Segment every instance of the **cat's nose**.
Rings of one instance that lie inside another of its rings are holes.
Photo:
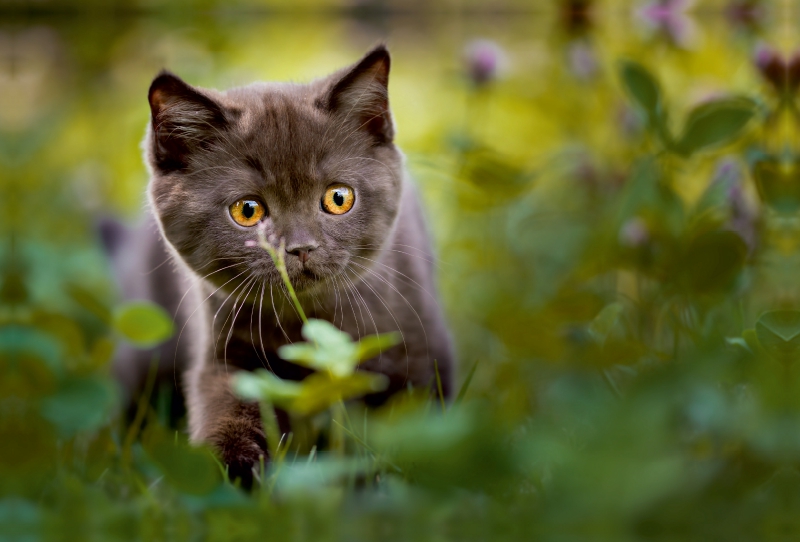
[[[286,252],[293,255],[297,256],[302,264],[305,264],[309,258],[309,254],[317,248],[317,245],[313,244],[305,244],[301,245],[287,246],[286,248]]]

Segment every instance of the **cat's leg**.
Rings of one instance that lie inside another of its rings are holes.
[[[222,366],[215,363],[211,363],[189,373],[189,384],[187,389],[190,436],[193,441],[208,443],[215,448],[228,468],[228,473],[231,480],[241,479],[242,487],[251,488],[254,477],[253,468],[258,469],[262,460],[266,462],[268,456],[266,438],[257,403],[246,403],[236,397],[231,388],[231,378],[237,371],[231,368],[229,372]]]

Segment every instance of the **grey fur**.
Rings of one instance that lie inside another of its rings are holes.
[[[145,142],[146,158],[151,174],[148,196],[161,236],[141,232],[135,249],[137,295],[151,298],[173,310],[182,336],[163,353],[170,370],[175,359],[179,370],[187,368],[185,383],[191,439],[216,445],[233,475],[246,479],[259,456],[267,454],[257,407],[240,402],[230,391],[229,378],[236,371],[267,367],[283,378],[302,379],[308,371],[279,359],[275,352],[283,343],[301,341],[301,324],[285,293],[278,273],[266,252],[245,242],[257,240],[255,229],[238,226],[228,215],[228,205],[245,196],[259,197],[268,207],[267,235],[286,240],[288,272],[309,317],[327,319],[356,338],[375,333],[400,330],[404,342],[363,365],[365,369],[386,374],[392,383],[386,394],[369,398],[374,403],[407,386],[427,387],[434,382],[434,359],[438,362],[445,395],[450,395],[453,367],[451,343],[436,296],[432,253],[418,197],[405,171],[402,155],[393,143],[394,129],[388,105],[389,54],[381,45],[352,66],[309,84],[259,83],[222,92],[191,87],[167,72],[156,78],[149,94],[153,117]],[[356,189],[354,208],[344,215],[330,215],[320,209],[321,196],[331,183],[344,183]],[[123,355],[116,364],[118,374],[141,372],[143,360]],[[167,272],[142,274],[148,267],[158,265],[164,252],[163,236],[173,261]],[[305,264],[290,250],[303,246],[314,248]],[[189,289],[179,311],[176,303]],[[126,379],[127,383],[141,383],[141,377]]]

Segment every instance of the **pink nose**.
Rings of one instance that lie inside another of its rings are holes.
[[[298,257],[302,264],[304,264],[308,261],[311,250],[312,251],[317,247],[309,246],[302,246],[300,247],[295,247],[287,248],[286,251],[290,254],[292,254]]]

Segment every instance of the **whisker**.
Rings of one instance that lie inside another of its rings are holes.
[[[263,342],[263,335],[262,316],[263,300],[266,288],[266,281],[262,283],[262,290],[259,303],[259,317],[258,321],[259,331],[259,340],[261,351],[268,369],[274,373],[265,350]],[[272,295],[272,287],[270,284],[270,292]],[[279,327],[280,325],[279,321],[278,323]]]
[[[208,300],[227,284],[245,274],[248,271],[243,271],[236,275],[211,293],[198,305],[185,321],[180,331],[176,342],[175,353],[173,363],[173,369],[174,375],[177,368],[177,357],[179,346],[183,331],[184,331],[190,320],[194,315],[202,306]]]
[[[418,254],[409,253],[398,249],[383,248],[379,245],[358,245],[351,248],[370,249],[376,249],[382,252],[393,252],[403,254],[412,257],[418,258],[431,264],[436,266],[438,268],[440,264],[449,265],[440,259],[432,260],[428,258]],[[402,246],[401,244],[396,246]]]
[[[230,299],[240,288],[244,289],[251,279],[249,278],[243,281],[234,288],[218,308],[212,320],[212,330],[220,312]],[[219,340],[223,332],[228,320],[236,309],[236,303],[239,297],[238,294],[231,310],[220,328],[220,331],[215,341],[213,352],[216,359]],[[227,374],[227,363],[225,367]]]
[[[361,268],[374,276],[385,284],[401,297],[403,300],[415,315],[423,332],[426,346],[426,352],[429,352],[429,345],[424,323],[416,310],[403,294],[391,283],[382,277],[375,271],[355,262],[351,262],[351,264]]]
[[[420,284],[416,281],[407,275],[394,268],[383,263],[377,260],[372,259],[361,256],[354,256],[354,257],[366,260],[382,266],[390,271],[399,275],[406,279],[420,290],[427,294],[438,306],[439,304],[438,300]]]
[[[388,307],[379,294],[369,285],[367,281],[363,280],[360,282],[373,292],[373,293],[384,306],[392,319],[393,319],[401,335],[406,353],[407,351],[407,347],[402,330],[392,312]],[[376,335],[379,333],[377,326],[368,305],[364,299],[360,292],[358,293],[362,300],[366,309],[372,320]],[[378,357],[380,365],[382,358],[382,352]]]
[[[241,304],[233,317],[223,350],[225,367],[227,372],[227,347],[232,336],[236,320],[242,308],[247,303],[247,298],[255,285],[258,277],[254,276],[250,279],[249,285],[250,284],[249,288],[245,294],[242,288],[242,293],[237,298],[234,304],[234,309],[239,302],[239,298],[244,294]]]
[[[175,312],[178,312],[183,302],[188,294],[193,288],[212,275],[222,271],[239,265],[238,262],[222,268],[221,268],[206,275],[202,277],[196,278],[183,295],[180,300]]]
[[[277,325],[288,342],[292,345],[292,342],[281,324],[280,317],[277,310],[276,310],[273,293],[273,286],[274,285],[270,284],[270,297],[274,314],[276,318]],[[281,309],[281,315],[282,313],[282,307]]]

